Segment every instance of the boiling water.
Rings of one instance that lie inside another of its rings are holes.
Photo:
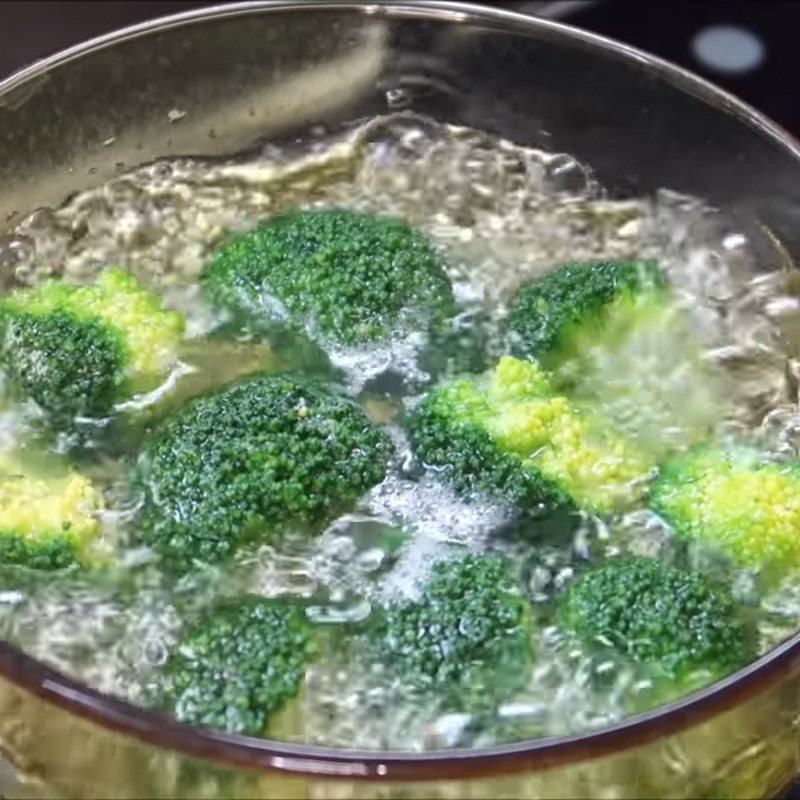
[[[589,354],[576,388],[598,401],[620,431],[655,453],[688,443],[693,430],[714,426],[722,438],[747,434],[777,459],[800,456],[800,415],[796,412],[800,342],[800,283],[769,231],[743,228],[692,198],[665,191],[647,199],[608,200],[588,168],[566,155],[520,147],[484,134],[402,114],[363,123],[335,136],[317,130],[291,151],[272,148],[224,162],[181,159],[148,165],[70,199],[60,208],[35,211],[0,247],[5,291],[62,273],[70,281],[87,282],[107,263],[121,264],[189,318],[183,368],[171,378],[167,408],[255,369],[292,368],[337,376],[375,422],[388,427],[398,452],[385,480],[311,542],[299,531],[281,542],[239,555],[234,564],[173,582],[158,571],[147,551],[124,545],[136,511],[121,489],[131,452],[98,453],[90,472],[108,491],[105,537],[119,543],[120,565],[102,578],[4,575],[0,580],[0,637],[98,690],[147,706],[155,695],[159,668],[189,619],[219,597],[249,591],[267,596],[291,594],[307,600],[309,616],[329,632],[300,697],[276,721],[271,733],[278,738],[342,747],[416,749],[470,746],[585,730],[619,720],[641,685],[626,663],[587,652],[562,636],[552,622],[552,600],[587,558],[627,551],[671,559],[675,544],[660,521],[642,509],[605,520],[585,516],[569,534],[542,525],[520,538],[509,507],[461,500],[415,463],[398,423],[401,415],[430,384],[445,375],[483,368],[504,350],[500,323],[514,288],[562,261],[658,259],[677,289],[670,331],[646,327],[622,346]],[[372,348],[319,351],[295,337],[269,342],[205,340],[211,321],[197,297],[195,280],[203,262],[228,230],[245,230],[284,207],[334,206],[401,216],[422,229],[444,253],[461,310],[446,349],[417,335]],[[528,686],[487,718],[441,713],[432,702],[409,698],[402,684],[368,658],[357,635],[345,649],[334,634],[339,625],[367,620],[374,605],[414,596],[432,563],[464,551],[506,551],[534,607],[536,664]],[[734,592],[758,617],[762,652],[784,639],[800,625],[800,574],[765,595],[755,577],[742,570],[734,578]],[[24,419],[10,410],[0,417],[4,447],[25,434]],[[715,569],[714,559],[697,547],[685,556],[703,569]]]

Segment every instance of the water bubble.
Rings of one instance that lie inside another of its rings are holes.
[[[395,111],[409,107],[413,101],[413,95],[408,88],[397,87],[387,90],[385,94],[388,107]]]

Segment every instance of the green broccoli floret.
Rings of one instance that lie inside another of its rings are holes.
[[[376,629],[378,647],[391,667],[400,673],[405,684],[418,691],[433,692],[447,708],[474,710],[494,704],[528,683],[532,665],[531,614],[529,605],[512,580],[507,563],[500,556],[468,556],[435,565],[419,599],[389,606]]]
[[[677,536],[703,543],[724,552],[736,565],[776,572],[800,565],[800,463],[764,462],[757,452],[748,448],[725,452],[702,444],[663,465],[649,492],[651,507],[671,525]]]
[[[67,567],[77,563],[87,563],[92,560],[91,549],[99,537],[101,526],[97,514],[103,507],[102,495],[86,477],[65,469],[49,469],[46,474],[31,470],[21,460],[5,455],[0,458],[0,566],[10,566],[49,570]]]
[[[351,345],[387,338],[394,333],[406,333],[442,320],[451,313],[452,291],[439,256],[423,235],[400,220],[340,210],[290,212],[270,219],[251,231],[223,243],[203,270],[200,281],[212,304],[231,313],[253,329],[275,319],[296,330],[305,330],[313,338]]]
[[[635,499],[649,467],[623,442],[580,414],[565,398],[554,393],[545,373],[533,362],[503,356],[494,371],[480,377],[457,381],[434,390],[411,412],[408,426],[411,443],[419,458],[461,492],[501,497],[524,510],[574,506],[602,512]]]
[[[33,400],[57,428],[69,425],[75,418],[104,416],[111,412],[114,404],[135,392],[156,388],[176,362],[176,348],[183,334],[184,320],[179,314],[163,310],[157,298],[141,287],[133,277],[118,268],[111,267],[102,271],[93,285],[77,286],[53,280],[31,288],[21,289],[0,300],[0,363],[10,390],[19,399]]]
[[[144,447],[133,475],[134,489],[143,491],[144,499],[140,520],[140,534],[174,570],[185,571],[197,563],[215,563],[229,556],[242,542],[267,539],[290,526],[317,525],[349,506],[363,493],[383,479],[391,449],[387,434],[372,426],[361,409],[352,400],[336,395],[320,383],[283,374],[261,373],[191,402],[181,413],[167,421],[159,435]]]
[[[667,284],[665,276],[655,262],[566,263],[543,276],[538,282],[520,288],[516,302],[508,316],[508,325],[512,338],[512,352],[522,357],[536,357],[548,365],[553,355],[570,351],[578,337],[596,341],[610,319],[630,318],[630,328],[635,326],[637,315],[649,312],[650,300],[660,304],[660,296]],[[617,335],[621,326],[615,325]]]
[[[181,722],[218,728],[228,732],[260,736],[266,733],[271,716],[297,695],[303,681],[307,664],[312,661],[317,652],[315,637],[302,609],[279,599],[244,597],[224,604],[213,610],[188,630],[168,658],[163,675],[163,705]]]
[[[687,681],[692,673],[700,670],[712,679],[720,677],[749,661],[755,654],[753,637],[737,609],[728,589],[704,575],[666,566],[653,558],[620,557],[608,561],[584,574],[570,585],[560,602],[559,615],[562,625],[588,643],[608,647],[675,680]]]

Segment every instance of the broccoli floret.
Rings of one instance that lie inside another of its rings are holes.
[[[57,427],[65,426],[76,418],[106,416],[116,403],[137,391],[154,388],[176,362],[176,347],[182,336],[184,321],[179,314],[163,310],[157,298],[139,285],[135,278],[118,268],[110,267],[102,271],[93,285],[76,286],[53,280],[31,288],[21,289],[0,300],[0,362],[11,392],[20,399],[33,400]]]
[[[313,632],[301,609],[282,600],[245,597],[219,605],[188,630],[168,658],[163,675],[163,704],[179,721],[218,728],[231,733],[265,735],[271,716],[297,695],[304,678],[306,666],[316,655],[317,647]]]
[[[516,302],[508,316],[508,326],[512,336],[512,352],[522,357],[535,357],[547,363],[554,353],[568,352],[573,338],[584,337],[597,338],[610,319],[618,319],[630,316],[633,327],[640,304],[663,292],[666,285],[666,277],[655,262],[607,262],[603,263],[573,263],[561,265],[545,275],[537,282],[520,288]]]
[[[649,490],[650,506],[671,525],[677,536],[702,543],[726,553],[736,565],[772,572],[800,565],[800,463],[765,463],[754,450],[746,448],[725,452],[702,444],[663,465]]]
[[[263,373],[246,378],[215,393],[193,400],[180,414],[168,420],[160,434],[143,449],[133,476],[134,487],[144,491],[144,501],[140,521],[140,535],[176,570],[185,571],[195,564],[221,561],[247,540],[268,538],[292,525],[317,525],[353,503],[364,492],[383,479],[391,449],[387,435],[370,424],[363,412],[352,400],[336,395],[320,383],[283,374]]]
[[[36,475],[23,464],[5,458],[0,465],[0,565],[46,570],[61,569],[77,563],[90,563],[92,546],[97,540],[101,528],[97,513],[103,506],[103,497],[86,477],[66,470],[54,471],[50,474]]]
[[[526,684],[529,679],[533,660],[530,607],[512,580],[507,563],[500,556],[468,556],[435,565],[419,599],[388,607],[376,630],[378,646],[388,663],[401,674],[404,684],[424,692],[431,691],[450,709],[477,709],[495,703]]]
[[[567,264],[544,276],[539,283],[521,288],[517,306],[510,311],[511,351],[527,357],[535,357],[552,371],[558,387],[575,403],[588,408],[602,407],[605,416],[655,462],[711,435],[722,416],[730,392],[724,372],[709,365],[693,316],[672,301],[666,278],[655,262],[633,263]]]
[[[456,381],[434,390],[412,411],[408,424],[411,443],[418,457],[461,492],[495,495],[525,509],[575,506],[601,512],[634,499],[639,491],[637,481],[647,474],[647,467],[626,444],[584,417],[564,398],[555,394],[546,375],[536,363],[507,356],[500,360],[495,370],[477,378]]]
[[[676,680],[686,680],[693,671],[701,670],[713,677],[719,677],[748,662],[755,654],[753,637],[737,609],[728,589],[704,575],[666,566],[657,560],[637,557],[620,557],[608,561],[584,574],[570,585],[560,602],[559,615],[563,626],[588,643],[609,647]]]
[[[248,233],[229,240],[220,247],[201,273],[201,283],[213,305],[230,312],[252,328],[277,319],[290,328],[307,331],[313,338],[351,345],[387,338],[395,332],[406,333],[443,319],[451,312],[452,291],[439,256],[423,235],[398,219],[337,210],[292,212],[269,219]]]

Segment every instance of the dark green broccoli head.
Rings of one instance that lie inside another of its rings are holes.
[[[476,709],[492,705],[528,683],[532,664],[531,617],[529,604],[519,592],[512,579],[506,562],[499,556],[469,556],[435,565],[420,599],[389,607],[377,629],[379,647],[388,663],[400,673],[404,682],[418,690],[434,692],[446,707],[454,709]]]
[[[163,705],[181,722],[214,727],[232,733],[264,735],[271,715],[297,694],[303,681],[307,664],[316,656],[317,648],[314,636],[302,610],[281,600],[247,597],[232,601],[214,610],[188,630],[169,657],[164,669]]]
[[[162,310],[157,298],[142,288],[133,277],[116,268],[106,268],[92,285],[76,286],[54,281],[18,291],[0,300],[0,361],[10,393],[19,399],[29,399],[36,403],[56,428],[67,427],[75,418],[105,416],[111,412],[114,404],[136,391],[152,388],[161,381],[176,362],[176,348],[183,332],[183,318],[176,314]]]
[[[135,486],[144,491],[144,503],[140,521],[141,536],[175,569],[185,571],[198,562],[217,562],[230,555],[239,544],[254,538],[267,538],[291,525],[317,525],[352,504],[363,493],[383,479],[391,449],[387,435],[371,425],[361,409],[351,400],[337,395],[315,381],[275,373],[254,375],[218,392],[192,401],[184,411],[168,421],[156,439],[144,447],[133,477]]]
[[[552,351],[569,347],[571,339],[577,335],[593,338],[601,331],[610,315],[616,316],[629,315],[635,320],[637,298],[651,290],[659,290],[666,286],[666,277],[655,262],[605,262],[601,263],[573,263],[561,265],[535,283],[521,287],[515,305],[508,315],[508,325],[512,338],[513,353],[522,357],[544,358]]]
[[[666,566],[655,559],[625,557],[611,560],[586,573],[570,585],[560,604],[560,618],[564,627],[588,642],[606,645],[638,662],[654,666],[670,677],[682,679],[698,668],[718,678],[754,658],[754,645],[750,631],[739,613],[728,589],[704,575]]]
[[[107,414],[118,395],[118,379],[124,364],[124,351],[119,340],[104,324],[94,320],[82,320],[59,311],[46,315],[20,313],[4,318],[0,353],[6,376],[15,395],[34,401],[59,428],[78,417],[97,417]]]
[[[201,283],[213,304],[236,315],[252,327],[276,319],[291,327],[308,331],[312,337],[349,345],[386,338],[396,331],[407,332],[441,320],[451,312],[452,292],[437,252],[421,234],[400,220],[339,210],[291,212],[268,220],[248,233],[229,240],[220,247],[201,273]]]
[[[78,562],[75,543],[66,539],[54,537],[44,542],[31,542],[23,536],[0,532],[0,565],[22,567],[35,570],[59,570],[72,566]]]

